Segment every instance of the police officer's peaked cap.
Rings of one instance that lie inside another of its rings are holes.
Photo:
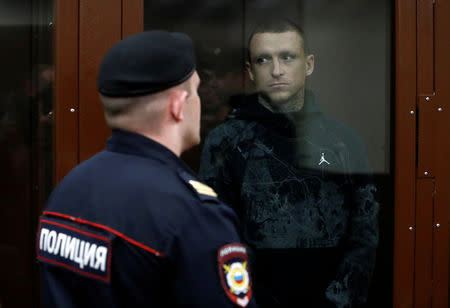
[[[105,96],[114,97],[129,97],[145,95],[161,91],[170,88],[187,80],[195,71],[195,61],[194,48],[191,40],[186,34],[157,30],[140,33],[130,36],[120,41],[116,44],[106,53],[100,66],[97,83],[99,92]]]

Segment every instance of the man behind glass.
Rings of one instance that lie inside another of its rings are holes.
[[[207,138],[202,155],[200,177],[216,190],[223,201],[233,206],[242,221],[241,231],[243,239],[255,254],[253,266],[256,294],[259,303],[271,307],[354,307],[366,301],[370,279],[373,269],[378,238],[377,212],[379,207],[374,197],[376,189],[371,180],[369,163],[359,136],[352,130],[321,112],[313,93],[305,88],[306,79],[314,72],[314,56],[308,53],[304,34],[298,26],[287,20],[273,20],[257,26],[250,36],[246,66],[257,93],[231,101],[233,108],[226,122],[212,131]]]

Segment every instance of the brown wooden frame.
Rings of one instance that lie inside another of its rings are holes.
[[[80,97],[79,104],[80,111],[79,126],[79,135],[84,137],[79,139],[79,160],[81,162],[103,149],[107,138],[110,134],[110,130],[106,125],[104,118],[103,111],[97,92],[97,75],[101,60],[108,49],[114,44],[121,39],[122,19],[122,0],[79,0],[80,5],[79,68],[79,93]]]
[[[103,112],[96,90],[96,78],[101,59],[106,51],[115,43],[123,37],[141,31],[143,27],[143,1],[129,0],[56,0],[56,81],[56,90],[55,94],[56,104],[55,150],[57,154],[55,158],[55,178],[57,183],[76,165],[102,149],[110,132],[104,121]]]
[[[56,10],[55,14],[56,18],[55,43],[55,135],[55,184],[61,180],[78,162],[79,142],[78,122],[79,112],[78,98],[79,94],[78,56],[79,44],[78,45],[79,27],[79,0],[55,0]]]
[[[416,116],[416,21],[416,1],[402,0],[396,0],[396,13],[395,17],[396,29],[396,46],[395,61],[396,72],[395,93],[396,97],[395,106],[395,220],[394,243],[394,279],[393,290],[394,296],[393,307],[400,308],[413,307],[414,277],[415,213],[415,170]]]
[[[434,87],[435,97],[431,104],[426,104],[431,111],[429,121],[432,125],[432,129],[429,133],[428,138],[433,140],[432,150],[433,154],[432,160],[434,164],[434,175],[436,183],[433,193],[433,219],[432,224],[433,232],[432,282],[432,308],[449,307],[450,245],[450,160],[450,91],[450,63],[449,59],[450,51],[450,0],[431,0],[434,6],[434,52],[433,56],[434,78]]]
[[[144,0],[126,0],[122,2],[122,37],[126,37],[132,34],[137,33],[143,31],[144,27]]]
[[[450,52],[448,30],[450,26],[450,0],[424,0],[418,1],[396,0],[396,90],[395,215],[394,270],[394,307],[431,307],[448,307],[449,265],[449,244],[450,164],[448,160],[450,156],[450,141],[448,137],[450,130],[450,117],[447,109],[450,99],[449,78],[450,64],[447,57]]]

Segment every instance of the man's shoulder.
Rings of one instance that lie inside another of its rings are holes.
[[[56,188],[49,199],[45,211],[60,213],[72,217],[76,217],[105,226],[139,242],[153,247],[164,252],[164,241],[179,235],[186,224],[191,226],[200,222],[210,225],[207,216],[216,215],[222,221],[230,221],[234,219],[232,214],[228,213],[226,207],[218,200],[215,192],[196,178],[193,174],[182,169],[174,170],[170,168],[165,168],[163,164],[154,164],[148,169],[139,170],[140,175],[134,174],[138,165],[116,166],[112,170],[94,169],[95,156],[92,161],[87,161],[72,171]],[[99,175],[103,172],[108,172],[104,175]]]
[[[206,141],[207,146],[217,146],[226,147],[231,145],[235,145],[242,141],[253,138],[252,137],[255,133],[255,129],[254,129],[258,122],[252,120],[240,119],[229,118],[223,123],[218,126],[209,132]]]
[[[224,137],[225,138],[231,138],[236,136],[237,135],[244,129],[253,123],[253,121],[242,119],[231,118],[227,118],[224,122],[213,129],[212,129],[208,135],[208,136],[213,135],[219,135]]]
[[[352,172],[372,173],[368,158],[368,154],[366,149],[366,145],[361,136],[356,129],[340,120],[329,117],[325,117],[323,123],[324,123],[323,128],[324,132],[328,137],[328,143],[332,142],[335,144],[343,146],[348,153],[351,163]]]
[[[344,142],[356,145],[363,145],[360,134],[350,125],[346,123],[341,120],[325,115],[323,115],[322,119],[323,127],[326,131],[334,133],[333,134]]]
[[[234,139],[238,136],[240,136],[245,139],[246,137],[246,132],[251,132],[251,129],[256,125],[256,121],[242,114],[248,113],[250,108],[256,104],[258,104],[256,98],[258,97],[254,94],[251,95],[238,95],[231,97],[229,102],[231,109],[224,122],[210,131],[207,138],[211,141],[230,141]]]
[[[170,172],[170,169],[159,160],[130,154],[106,151],[102,151],[81,163],[74,168],[65,176],[55,190],[62,189],[78,188],[90,186],[93,189],[103,189],[109,185],[124,185],[122,187],[133,186],[139,189],[141,185],[149,186],[147,181],[145,185],[143,180],[147,180],[156,177],[160,179],[162,174],[166,177],[174,176],[175,172]],[[117,191],[111,191],[113,195]]]
[[[169,206],[175,206],[184,198],[188,198],[193,196],[192,192],[188,189],[182,179],[178,174],[176,168],[170,168],[160,161],[127,154],[103,151],[75,167],[56,187],[49,198],[48,206],[64,210],[76,215],[101,216],[105,210],[116,212],[124,218],[142,211],[150,213],[157,208],[157,203],[166,204],[162,211]]]
[[[82,215],[86,213],[94,215],[99,215],[107,209],[121,214],[122,218],[135,215],[140,212],[158,216],[166,212],[171,215],[161,215],[167,218],[179,216],[173,215],[173,211],[183,211],[191,205],[195,206],[205,202],[219,202],[215,197],[215,193],[212,189],[201,183],[189,169],[181,167],[173,168],[158,160],[141,159],[140,157],[125,154],[126,159],[116,157],[115,153],[105,151],[94,156],[73,169],[56,188],[49,199],[49,206],[71,211],[74,215]]]

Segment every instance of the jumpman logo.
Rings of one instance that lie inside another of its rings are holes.
[[[322,165],[322,163],[325,163],[329,165],[331,164],[325,159],[324,154],[325,153],[321,153],[321,158],[318,164],[318,165]]]

